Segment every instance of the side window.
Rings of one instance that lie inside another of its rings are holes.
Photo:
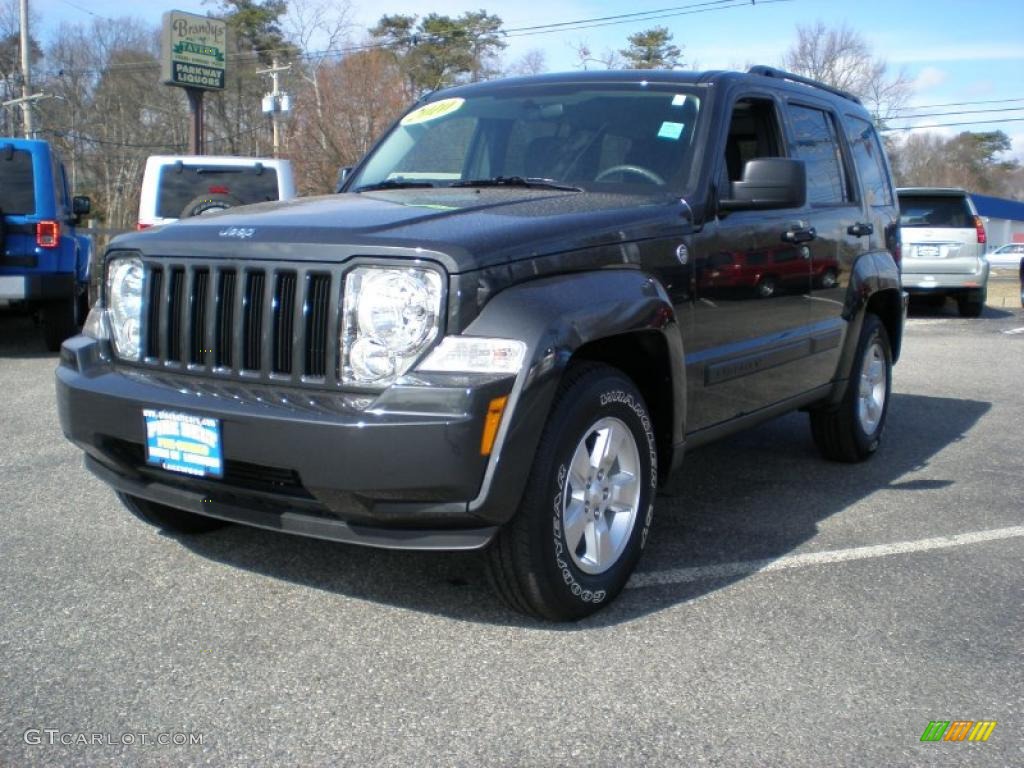
[[[723,196],[728,196],[729,182],[741,180],[744,163],[752,159],[759,158],[784,157],[775,105],[770,99],[744,98],[736,102],[733,109],[726,142],[723,172],[720,182]]]
[[[867,121],[857,117],[846,115],[845,120],[846,134],[861,181],[867,204],[874,206],[891,206],[893,202],[892,190],[885,164],[882,148],[877,134],[873,126]]]
[[[790,105],[789,109],[796,146],[796,157],[805,161],[807,172],[807,201],[812,204],[838,204],[846,202],[850,199],[844,174],[836,127],[830,115],[823,110],[799,105]]]

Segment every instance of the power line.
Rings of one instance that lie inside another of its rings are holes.
[[[913,126],[892,127],[883,129],[883,132],[888,132],[909,131],[934,128],[980,125],[991,124],[997,124],[1013,122],[1024,122],[1024,117],[1019,118],[1008,118],[992,120],[962,122],[942,123]]]
[[[89,9],[68,0],[60,0],[63,4],[90,15],[96,18],[108,21],[114,21],[109,17],[103,16]]]
[[[759,0],[758,4],[746,0],[707,0],[700,2],[650,11],[591,18],[499,30],[503,36],[512,38],[572,31],[662,19],[708,12],[796,1],[792,0]],[[294,54],[295,47],[256,50],[228,54],[227,59],[237,61],[254,60],[262,55],[292,52],[294,60],[305,60],[323,57],[334,57],[368,50],[393,48],[403,44],[416,44],[417,38],[432,42],[443,42],[448,38],[438,37],[426,37],[414,35],[410,38],[396,43],[375,42]],[[159,62],[128,62],[110,64],[104,67],[76,69],[68,67],[49,71],[49,76],[59,76],[70,73],[99,75],[111,71],[140,71],[160,68]]]
[[[1009,112],[1016,112],[1024,110],[1024,106],[1019,107],[1005,108],[995,108],[975,110],[964,110],[949,112],[926,113],[920,114],[899,114],[891,119],[916,119],[926,117],[949,116],[958,116],[972,114]]]
[[[616,20],[635,20],[635,17],[642,17],[650,15],[683,10],[704,6],[716,6],[735,2],[735,0],[712,0],[708,2],[691,3],[687,5],[623,14],[570,21],[511,28],[503,30],[507,34],[574,25],[579,23],[596,22]]]
[[[900,111],[909,111],[923,109],[941,108],[955,106],[971,106],[985,104],[1000,104],[1024,102],[1024,98],[1011,98],[1007,99],[982,100],[924,105],[903,107]]]
[[[743,0],[720,0],[720,3],[713,3],[714,7],[696,8],[689,10],[646,16],[642,18],[632,18],[612,21],[588,20],[580,20],[576,22],[562,22],[563,26],[547,25],[548,28],[537,28],[533,31],[520,32],[516,33],[508,32],[505,36],[512,38],[581,30],[611,26],[642,21],[651,21],[743,7],[750,8],[753,4]],[[787,2],[792,2],[796,0],[760,0],[760,5],[766,5]],[[575,26],[565,26],[563,25],[575,24]],[[697,5],[708,5],[705,3]]]

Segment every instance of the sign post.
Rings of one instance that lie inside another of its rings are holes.
[[[225,82],[227,37],[227,25],[223,20],[176,11],[168,11],[163,16],[162,52],[161,59],[161,79],[164,84],[186,88],[192,118],[190,128],[190,154],[200,155],[205,153],[203,102],[203,95],[206,90],[223,90]]]

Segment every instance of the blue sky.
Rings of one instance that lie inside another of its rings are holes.
[[[1003,130],[1013,139],[1013,154],[1024,161],[1024,3],[1020,0],[862,0],[787,0],[719,7],[705,0],[631,0],[566,0],[547,6],[507,0],[442,0],[414,3],[385,0],[350,0],[353,37],[358,37],[384,13],[436,12],[454,15],[482,8],[503,18],[506,29],[665,9],[666,18],[623,22],[593,28],[511,37],[505,57],[512,62],[533,48],[543,50],[549,71],[572,69],[577,59],[572,47],[583,41],[595,52],[625,47],[627,35],[659,24],[669,27],[687,60],[705,68],[742,68],[749,63],[775,64],[794,39],[796,26],[820,20],[830,27],[845,23],[861,34],[894,69],[903,68],[916,85],[912,105],[958,104],[919,112],[953,112],[1020,107],[1019,111],[979,112],[908,120],[906,124],[977,122],[931,130],[948,135],[964,130]],[[170,9],[206,13],[218,4],[196,0],[148,1],[131,6],[120,0],[28,0],[41,28],[33,32],[44,40],[60,21],[76,22],[134,16],[158,25],[162,12]],[[720,0],[719,6],[727,6],[731,0]]]

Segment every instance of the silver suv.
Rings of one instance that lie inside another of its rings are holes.
[[[903,288],[912,295],[927,295],[942,303],[948,295],[956,298],[960,315],[964,317],[979,317],[986,301],[989,265],[984,256],[986,237],[984,226],[970,197],[964,190],[951,188],[902,188],[897,190],[901,213],[900,220],[904,256],[902,274]]]

